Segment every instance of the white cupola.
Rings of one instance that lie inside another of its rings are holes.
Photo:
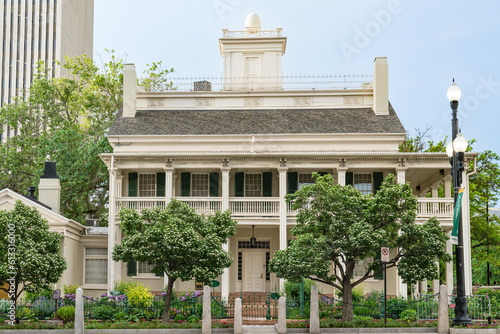
[[[261,30],[261,21],[258,15],[254,13],[250,13],[246,18],[245,23],[245,30],[241,31],[230,31],[227,29],[223,29],[223,37],[219,39],[220,52],[224,59],[224,90],[282,90],[282,57],[286,49],[286,37],[282,37],[282,28],[277,28],[274,30]]]

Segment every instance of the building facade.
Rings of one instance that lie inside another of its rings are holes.
[[[42,59],[52,70],[50,74],[58,76],[56,62],[63,63],[65,56],[71,57],[85,54],[92,58],[93,52],[93,32],[94,0],[4,0],[0,10],[3,23],[0,27],[0,35],[3,39],[3,45],[0,49],[1,71],[0,106],[12,102],[12,97],[19,96],[24,97],[27,93],[35,71],[37,62]]]
[[[118,263],[111,260],[111,249],[123,239],[118,214],[122,208],[142,209],[165,205],[173,198],[183,201],[200,213],[229,209],[238,223],[237,232],[224,247],[232,253],[235,262],[217,279],[222,283],[218,290],[224,298],[235,292],[272,292],[280,289],[284,282],[266,269],[275,251],[286,248],[292,238],[291,229],[295,225],[296,214],[285,200],[285,195],[313,182],[311,172],[329,173],[339,185],[352,185],[363,193],[374,193],[389,173],[395,174],[399,183],[409,182],[418,200],[418,222],[423,222],[434,216],[438,218],[444,231],[450,233],[452,226],[453,206],[449,160],[445,153],[399,153],[399,146],[405,138],[406,132],[388,99],[388,69],[387,58],[375,58],[373,76],[336,76],[318,79],[290,77],[282,74],[282,58],[286,50],[287,37],[282,36],[282,30],[261,30],[259,17],[252,13],[247,18],[244,31],[223,30],[223,37],[218,40],[224,63],[224,78],[193,82],[186,89],[180,82],[176,91],[146,92],[138,89],[134,64],[125,64],[123,111],[116,119],[108,135],[114,153],[100,155],[110,170],[110,187],[107,283],[93,288],[111,290],[115,281],[134,278],[149,284],[154,291],[162,291],[166,279],[151,273],[151,267],[144,263]],[[467,171],[463,171],[465,190],[463,208],[467,290],[471,291],[470,239]],[[406,296],[408,289],[393,269],[388,272],[388,296]],[[363,284],[364,292],[383,289],[383,279],[376,277]],[[196,288],[196,282],[175,282],[174,287],[178,292]],[[436,292],[439,282],[422,282],[411,291],[426,292],[428,284]],[[453,285],[453,263],[446,264],[446,281],[451,292]],[[322,293],[333,293],[331,286],[321,286]],[[438,197],[438,187],[444,184],[444,197]],[[356,276],[368,263],[360,262]],[[475,154],[466,154],[466,160],[474,159]],[[448,251],[453,253],[449,242]]]

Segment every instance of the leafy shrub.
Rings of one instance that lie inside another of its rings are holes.
[[[185,321],[185,319],[186,319],[184,315],[178,314],[175,318],[174,320],[177,321]]]
[[[126,295],[128,290],[132,287],[139,283],[135,281],[123,280],[118,281],[120,282],[115,283],[115,291],[117,291],[122,295]]]
[[[34,314],[31,308],[25,307],[16,307],[16,317],[23,319],[32,319],[34,318]]]
[[[114,314],[113,318],[116,320],[120,320],[125,319],[126,315],[124,312],[119,312],[115,314]]]
[[[294,299],[299,300],[300,296],[300,284],[302,283],[295,283],[286,281],[284,285],[284,291],[287,297],[290,298]],[[315,284],[312,280],[308,279],[304,279],[304,297],[305,301],[309,301],[310,300],[311,290],[311,286]]]
[[[363,290],[361,287],[356,288],[352,289],[352,302],[354,303],[362,301],[364,299]],[[342,298],[343,294],[344,293],[340,290],[337,290],[336,293],[337,297],[340,299]]]
[[[65,295],[67,294],[71,294],[76,295],[76,291],[79,287],[79,284],[74,284],[72,285],[68,285],[70,286],[64,285],[63,287],[63,291]]]
[[[26,292],[25,300],[26,299],[32,301],[41,297],[45,298],[46,299],[51,299],[53,291],[50,289],[46,289],[44,290],[43,290],[35,292]]]
[[[115,308],[113,306],[109,305],[101,305],[94,307],[92,310],[92,314],[95,319],[105,320],[109,320],[112,319],[115,312]]]
[[[57,312],[58,316],[62,319],[64,323],[70,322],[74,321],[75,315],[75,308],[72,306],[65,306],[57,310]]]
[[[141,283],[137,282],[138,283],[134,286],[129,287],[126,294],[128,299],[129,304],[133,307],[150,307],[155,297],[151,293],[148,287]]]
[[[405,310],[399,314],[399,318],[404,321],[408,321],[408,322],[417,320],[417,314],[416,310],[411,309],[407,309]]]
[[[200,318],[199,317],[195,315],[192,315],[187,318],[187,322],[192,323],[196,323],[200,321]]]

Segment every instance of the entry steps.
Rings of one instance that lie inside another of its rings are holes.
[[[244,325],[242,326],[243,334],[276,334],[276,326],[272,325]]]

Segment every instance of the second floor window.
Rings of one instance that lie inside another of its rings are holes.
[[[370,174],[354,174],[354,188],[358,190],[363,194],[371,194],[372,192],[372,175]]]
[[[139,197],[155,197],[156,195],[156,174],[139,174]]]
[[[209,175],[207,174],[192,174],[191,187],[192,185],[192,196],[195,197],[205,197],[209,196]]]
[[[262,191],[262,174],[245,174],[245,197],[261,197]]]
[[[298,189],[301,189],[303,186],[313,184],[315,183],[315,181],[312,177],[312,173],[310,174],[299,174],[298,177]]]

